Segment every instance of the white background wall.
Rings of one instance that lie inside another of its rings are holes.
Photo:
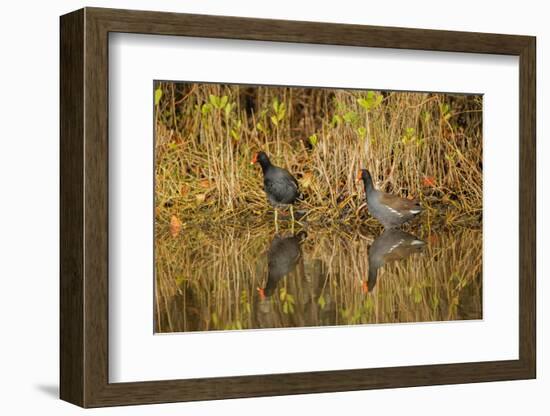
[[[537,380],[330,394],[324,394],[118,408],[87,411],[87,414],[201,415],[237,413],[271,415],[310,413],[318,415],[344,413],[450,415],[487,414],[514,415],[520,414],[545,415],[549,413],[550,363],[545,354],[549,331],[542,332],[547,310],[542,303],[550,300],[549,285],[544,282],[544,272],[549,266],[543,248],[548,241],[548,222],[543,223],[542,212],[549,209],[548,192],[542,192],[550,170],[542,168],[544,161],[550,160],[550,147],[543,139],[544,104],[550,102],[549,67],[543,66],[550,53],[550,30],[545,2],[530,0],[520,2],[463,0],[459,2],[425,1],[409,1],[360,2],[351,0],[315,1],[278,0],[272,2],[233,0],[224,2],[211,0],[175,1],[63,1],[33,2],[20,0],[16,2],[3,2],[0,8],[0,81],[3,86],[0,90],[0,182],[2,198],[0,202],[0,319],[2,331],[0,346],[0,409],[3,414],[79,414],[81,409],[58,400],[58,152],[58,127],[59,53],[58,16],[84,6],[96,6],[286,19],[537,35],[538,46],[538,212],[538,311],[539,355]]]

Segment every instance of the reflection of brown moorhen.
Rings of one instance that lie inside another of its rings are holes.
[[[275,236],[271,243],[267,254],[268,260],[268,278],[264,289],[259,288],[258,291],[261,299],[271,296],[274,292],[280,280],[285,276],[294,270],[301,255],[300,243],[307,237],[306,231],[302,231],[293,236],[284,238],[278,235]]]
[[[299,186],[297,180],[286,170],[272,164],[266,154],[262,151],[255,154],[251,162],[253,164],[258,162],[262,169],[264,180],[264,187],[269,203],[275,208],[275,222],[277,225],[277,207],[289,206],[293,223],[294,217],[293,204],[300,196]]]
[[[422,211],[422,209],[418,201],[404,198],[383,192],[375,188],[369,171],[365,169],[361,169],[358,179],[362,179],[364,185],[369,212],[386,228],[396,228],[410,220]]]
[[[365,286],[363,282],[363,290],[365,293],[373,290],[376,284],[378,269],[388,263],[404,259],[414,253],[421,252],[427,243],[418,239],[413,235],[400,230],[392,229],[387,229],[378,237],[374,241],[369,249],[368,258],[369,265],[368,280]]]

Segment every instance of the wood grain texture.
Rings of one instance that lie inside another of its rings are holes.
[[[520,183],[519,187],[520,201],[519,212],[520,216],[519,227],[520,232],[519,257],[520,315],[519,319],[520,359],[528,370],[532,378],[536,378],[536,42],[535,38],[531,38],[520,54],[520,125],[519,138]]]
[[[83,305],[84,301],[83,278],[84,233],[83,222],[84,213],[83,208],[84,187],[83,182],[84,161],[83,154],[84,123],[83,104],[84,80],[83,76],[84,62],[84,11],[78,11],[61,19],[60,26],[60,196],[60,398],[82,406],[84,404],[83,379],[85,372],[83,357],[84,339],[84,324]]]
[[[61,397],[69,402],[88,407],[343,391],[382,388],[523,379],[535,377],[536,360],[535,307],[535,104],[535,41],[533,37],[489,34],[271,20],[107,9],[87,8],[62,17],[61,24]],[[127,383],[108,383],[108,62],[108,32],[119,32],[285,42],[515,55],[520,57],[520,267],[519,274],[520,296],[520,356],[518,360],[351,370]]]

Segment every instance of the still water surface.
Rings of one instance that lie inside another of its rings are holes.
[[[482,233],[476,229],[458,229],[417,236],[400,230],[377,231],[322,228],[277,234],[267,227],[252,227],[233,226],[208,229],[191,226],[175,237],[165,230],[157,231],[155,253],[156,257],[155,332],[172,332],[298,327],[482,319]]]

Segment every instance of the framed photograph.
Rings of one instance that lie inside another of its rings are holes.
[[[92,407],[525,379],[536,377],[535,286],[535,115],[535,37],[91,8],[61,16],[61,269],[60,398],[83,407]]]

